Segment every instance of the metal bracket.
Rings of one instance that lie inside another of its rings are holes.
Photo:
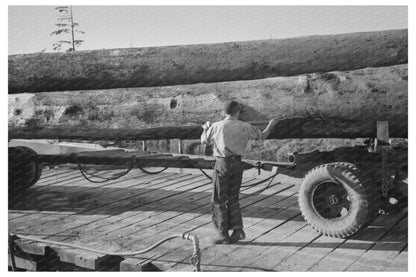
[[[387,165],[388,159],[388,154],[393,151],[391,144],[391,140],[389,137],[389,130],[388,121],[377,121],[377,137],[368,149],[369,152],[374,153],[381,153],[382,157],[382,184],[381,188],[383,197],[387,197],[390,186],[388,179],[389,179],[387,175],[388,171]]]
[[[8,248],[11,261],[11,265],[12,271],[16,271],[16,264],[14,250],[14,244],[15,236],[10,234],[8,236]]]
[[[256,167],[258,171],[258,175],[262,174],[261,173],[261,170],[262,166],[261,162],[257,162],[256,165]]]

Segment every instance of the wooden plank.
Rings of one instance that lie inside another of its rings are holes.
[[[345,270],[349,271],[389,271],[391,262],[393,261],[396,256],[398,256],[403,249],[408,243],[408,219],[407,217],[403,219],[396,225],[380,240],[375,242],[371,248],[367,251],[358,259]]]
[[[406,248],[398,255],[394,259],[389,266],[389,270],[392,271],[408,271],[408,250],[406,245]]]
[[[26,253],[43,256],[47,253],[46,247],[49,245],[42,243],[36,243],[36,244],[29,240],[21,239],[16,239],[14,243],[23,251]]]
[[[253,191],[259,190],[257,189],[253,189]],[[94,257],[93,259],[92,257],[90,261],[94,260]],[[253,205],[254,205],[254,204],[253,203]]]
[[[53,184],[57,184],[61,182],[64,182],[68,180],[74,176],[74,172],[71,168],[70,170],[61,171],[61,170],[56,174],[49,176],[45,178],[42,175],[38,182],[29,189],[33,190],[31,189],[39,190],[43,189]]]
[[[41,180],[45,181],[50,178],[60,176],[58,175],[64,174],[68,172],[70,172],[73,170],[66,168],[58,168],[60,167],[54,168],[48,168],[47,166],[43,166],[42,171],[42,175],[40,179],[37,183],[37,184],[41,183]]]
[[[208,209],[208,205],[206,205],[205,212],[199,216],[189,219],[185,217],[185,221],[179,222],[175,221],[176,225],[166,231],[159,234],[160,237],[165,233],[166,235],[171,234],[177,230],[180,232],[180,230],[190,230],[194,233],[199,236],[202,247],[206,242],[208,236],[213,235],[214,231],[210,227],[211,222],[211,218],[210,213]],[[162,252],[161,258],[153,258],[159,261],[163,260],[165,261],[170,259],[167,257],[175,257],[175,260],[178,261],[185,259],[190,255],[189,250],[185,250],[183,246],[183,242],[177,241],[172,241],[167,247],[161,246],[160,254]],[[270,195],[262,195],[254,197],[247,197],[240,202],[243,212],[245,208],[251,206],[265,198],[270,197]],[[251,191],[252,192],[258,191],[261,188],[246,188],[242,190],[247,193]],[[172,249],[178,249],[173,251]],[[164,255],[168,254],[168,256]]]
[[[53,205],[59,202],[61,198],[64,198],[60,201],[67,199],[78,198],[73,200],[80,201],[90,192],[97,188],[114,187],[119,183],[125,184],[135,180],[138,178],[144,182],[156,178],[160,178],[162,177],[148,176],[142,172],[134,171],[128,175],[116,180],[109,181],[104,183],[91,183],[86,180],[75,171],[72,178],[50,185],[47,190],[34,190],[30,189],[26,191],[22,198],[26,201],[21,201],[15,204],[10,208],[15,209],[31,209],[31,207],[40,210],[48,210],[48,207]],[[49,201],[54,198],[54,202]]]
[[[380,216],[367,228],[356,234],[341,244],[335,249],[325,256],[316,264],[309,269],[312,271],[341,271],[345,270],[353,263],[363,255],[367,250],[371,248],[374,242],[380,240],[403,216],[402,212],[400,216],[396,215]]]
[[[38,265],[37,261],[28,257],[20,257],[16,256],[14,257],[16,266],[19,269],[24,269],[28,271],[36,271],[38,267]],[[10,267],[12,266],[11,261],[10,253],[9,252],[8,261],[8,266]]]
[[[104,261],[108,259],[109,257],[99,254],[89,253],[88,255],[80,254],[76,254],[80,251],[76,251],[70,248],[60,247],[57,248],[53,246],[50,246],[54,249],[57,249],[58,255],[59,257],[60,255],[61,261],[62,261],[70,263],[75,263],[75,265],[92,269],[97,269],[98,266],[104,263]],[[77,239],[75,244],[79,244],[79,240]],[[56,236],[51,236],[48,238],[53,238]],[[175,181],[178,179],[174,179]]]
[[[47,191],[31,190],[27,190],[20,201],[16,203],[13,203],[9,209],[14,210],[31,210],[58,211],[59,214],[64,211],[58,207],[63,203],[74,200],[75,202],[80,201],[77,203],[85,203],[79,200],[86,197],[90,191],[91,192],[98,187],[114,186],[117,182],[128,182],[129,180],[133,180],[137,177],[142,176],[141,173],[138,175],[132,174],[117,180],[99,184],[90,183],[82,178],[77,182],[72,183],[73,179],[70,178],[66,181],[70,184],[69,186],[64,183],[58,183],[51,185],[51,188]],[[72,204],[67,211],[73,213],[80,211]],[[40,213],[37,215],[31,214],[26,216],[34,216],[38,218],[44,213]],[[141,178],[144,182],[148,178],[156,178],[152,176],[151,177]],[[93,197],[91,201],[97,200],[97,197]],[[14,220],[9,220],[9,223],[14,223]],[[26,218],[19,218],[20,222]],[[43,214],[50,215],[49,213],[45,213]],[[28,217],[27,220],[31,221]],[[51,201],[52,198],[55,201]]]
[[[243,209],[243,211],[245,230],[247,236],[246,240],[233,245],[228,245],[225,247],[220,247],[217,245],[212,245],[203,238],[204,243],[201,250],[203,254],[203,262],[204,267],[214,264],[219,266],[224,265],[238,265],[245,266],[247,262],[245,253],[249,253],[251,259],[260,247],[254,241],[270,229],[280,224],[286,224],[288,214],[284,212],[291,207],[294,207],[297,203],[295,193],[291,190],[287,190],[283,192],[277,192],[277,196],[287,192],[289,194],[286,197],[269,197],[250,206],[252,210]],[[185,258],[174,267],[175,270],[181,270],[186,260]],[[174,251],[168,255],[163,256],[162,259],[171,259],[177,255]],[[206,232],[207,237],[214,235],[213,231],[208,228],[204,228]],[[267,228],[260,226],[262,221],[266,221],[266,219],[270,221]],[[264,204],[263,208],[258,208],[254,205],[258,203]],[[233,253],[239,253],[238,257],[230,258],[233,257]],[[197,229],[196,231],[198,235],[201,234],[201,230]]]
[[[18,245],[14,243],[14,256],[17,263],[17,268],[19,268],[31,271],[53,271],[57,268],[56,263],[59,260],[48,250],[46,253],[39,255],[30,254],[26,252]],[[9,256],[10,258],[10,253]]]
[[[37,215],[36,214],[36,216],[37,216]]]
[[[104,255],[78,249],[64,247],[60,247],[52,246],[53,249],[56,250],[59,257],[62,262],[66,262],[82,268],[85,268],[97,271],[103,269],[101,268],[109,267],[109,264],[116,264],[118,268],[118,264],[124,259],[119,257]]]
[[[190,203],[187,203],[189,208],[187,212],[175,213],[166,212],[162,214],[164,217],[163,219],[160,214],[157,218],[152,218],[153,222],[154,220],[158,221],[152,223],[142,226],[146,229],[141,229],[137,236],[137,241],[133,241],[126,244],[132,244],[134,248],[142,246],[149,246],[152,242],[147,243],[143,241],[145,237],[154,237],[155,234],[164,230],[169,227],[176,226],[180,220],[188,221],[194,217],[199,215],[195,215],[189,214],[195,212],[192,207],[196,207],[198,210],[198,207],[206,205],[209,202],[205,200],[202,204],[199,200],[191,202],[192,206],[190,206]],[[124,244],[126,243],[126,239],[114,236],[114,237],[108,239],[116,242],[118,241]],[[127,236],[126,233],[131,232],[137,232],[137,230],[125,228],[119,234],[123,236]],[[169,224],[168,220],[171,220],[172,224]],[[174,216],[173,221],[172,220],[172,216]],[[206,193],[205,198],[208,196]],[[155,226],[155,223],[159,223]],[[159,228],[157,225],[161,225]],[[147,227],[149,226],[154,226],[154,227]]]
[[[61,260],[65,262],[75,263],[75,265],[92,269],[97,269],[98,265],[103,263],[104,255],[89,254],[87,255],[82,254],[78,251],[71,250],[70,248],[64,249],[61,246],[59,251],[58,252],[60,256],[61,254]]]
[[[63,233],[59,235],[56,235],[52,233],[53,237],[55,237],[59,239],[60,240],[65,239],[65,234],[70,237],[71,237],[75,236],[73,235],[78,233],[77,232],[76,230],[70,230],[67,232]],[[86,217],[87,223],[89,223],[88,220],[91,220],[91,222],[93,218],[91,217]],[[79,219],[76,215],[74,218],[76,223],[78,218],[78,222],[79,224]],[[130,206],[125,207],[125,209],[127,209],[131,208],[131,204]],[[163,183],[163,181],[160,183],[165,186],[166,186],[166,183]],[[24,229],[27,229],[27,225],[26,228]],[[47,232],[50,233],[52,232]],[[111,217],[110,215],[109,217]]]
[[[242,265],[237,265],[233,264],[231,265],[204,265],[202,271],[205,272],[232,272],[237,271],[241,269]],[[193,268],[187,264],[183,264],[177,271],[182,272],[187,272],[192,271]],[[259,268],[247,266],[244,266],[247,271],[252,270],[250,271],[261,272],[265,272],[269,270],[264,270],[263,268]]]
[[[150,261],[146,259],[130,258],[126,259],[120,263],[120,271],[124,272],[135,271],[133,272],[140,271],[165,271],[163,267],[161,269],[161,265],[157,263],[153,263]]]
[[[58,246],[54,244],[47,244],[48,255],[41,258],[46,261],[50,261],[50,265],[46,265],[45,269],[51,269],[51,267],[61,268],[63,266],[71,264],[71,267],[77,269],[77,271],[85,269],[88,269],[96,271],[101,270],[119,270],[119,264],[123,258],[117,257],[100,254],[96,254],[96,253],[68,247]],[[50,253],[54,253],[55,257],[51,262]]]
[[[71,171],[61,175],[56,178],[46,180],[48,181],[44,181],[43,182],[42,177],[39,182],[25,191],[26,192],[22,195],[21,193],[18,197],[19,197],[19,202],[15,201],[18,203],[20,202],[24,203],[28,200],[32,200],[32,197],[27,196],[33,192],[33,193],[41,195],[41,192],[46,193],[52,189],[54,189],[59,186],[63,186],[64,184],[71,183],[75,183],[75,182],[83,180],[83,178],[77,171],[71,170]]]
[[[57,183],[49,185],[47,189],[42,189],[38,190],[34,189],[29,189],[17,199],[11,202],[9,208],[13,210],[45,210],[45,211],[58,209],[53,206],[63,206],[62,203],[75,200],[78,197],[84,197],[94,188],[107,186],[111,183],[126,181],[126,178],[111,182],[98,184],[89,183],[82,177],[75,176],[77,177],[70,177],[63,183]],[[129,179],[135,178],[136,176],[130,174]],[[74,213],[76,210],[74,206]]]
[[[190,205],[195,203],[200,206],[198,202],[201,197],[191,201],[192,202],[184,201],[183,193],[176,193],[175,195],[182,203],[184,202],[188,205],[180,212],[168,212],[172,207],[167,206],[163,213],[155,214],[153,211],[150,215],[141,213],[136,215],[131,216],[127,214],[128,216],[119,221],[114,222],[111,224],[106,224],[99,228],[94,228],[97,235],[93,237],[87,235],[84,241],[80,238],[84,243],[91,243],[99,241],[111,241],[116,245],[120,245],[130,244],[126,242],[131,240],[131,234],[137,234],[141,242],[144,238],[144,231],[150,236],[156,234],[152,231],[147,233],[147,229],[148,229],[155,225],[162,223],[163,227],[168,223],[165,223],[173,218],[171,217],[177,217],[193,211]],[[205,182],[196,186],[201,189],[202,185],[206,191],[210,186],[210,182]],[[157,199],[149,203],[159,204]],[[135,248],[139,247],[143,244],[134,244]],[[155,208],[149,207],[148,210],[152,211]],[[114,248],[114,245],[109,245],[108,247]],[[160,197],[161,200],[166,199],[165,197]],[[156,194],[161,194],[157,190]],[[201,194],[200,190],[196,193]],[[189,184],[195,187],[195,184]],[[206,197],[207,193],[202,195]],[[115,251],[121,249],[113,249]],[[176,204],[172,201],[173,205]],[[142,246],[148,246],[147,244]]]
[[[207,202],[207,195],[201,195],[194,199],[191,205],[181,199],[187,196],[197,196],[199,192],[206,192],[210,190],[209,181],[204,185],[195,187],[193,183],[182,184],[178,183],[169,187],[159,195],[153,194],[156,198],[150,197],[151,201],[146,203],[144,211],[154,212],[153,218],[142,218],[139,225],[146,228],[131,240],[115,239],[115,243],[120,242],[129,244],[123,249],[137,249],[141,246],[150,246],[152,235],[159,237],[178,232],[186,225],[202,236],[203,261],[209,261],[213,264],[218,264],[218,268],[211,265],[203,265],[203,270],[219,270],[228,271],[242,270],[246,271],[279,270],[289,269],[298,271],[309,270],[305,267],[313,267],[332,253],[341,249],[343,244],[349,243],[347,250],[351,248],[357,251],[358,242],[351,240],[346,241],[340,240],[324,240],[308,227],[302,228],[294,228],[299,224],[295,219],[287,221],[284,225],[274,228],[271,223],[276,221],[277,215],[281,214],[287,218],[288,214],[281,213],[281,207],[273,205],[274,201],[281,201],[273,197],[280,186],[275,186],[258,196],[247,197],[243,195],[242,203],[252,208],[243,213],[245,221],[246,230],[250,230],[250,234],[264,234],[247,245],[243,242],[237,245],[231,245],[236,249],[227,246],[219,252],[214,249],[223,247],[204,244],[206,237],[212,235],[213,231],[209,226],[210,220]],[[367,241],[370,247],[358,249],[361,254],[346,254],[346,270],[352,270],[373,251],[378,251],[377,255],[382,258],[382,251],[393,251],[386,257],[397,258],[401,267],[387,264],[384,268],[396,267],[396,271],[407,270],[407,253],[402,254],[397,251],[398,244],[391,244],[391,238],[398,239],[397,232],[402,238],[407,237],[407,233],[402,227],[406,225],[407,217],[395,226],[384,216],[374,222],[372,226],[377,226],[376,230],[385,230],[379,242]],[[176,240],[158,248],[157,252],[142,256],[150,261],[158,260],[154,264],[169,270],[192,270],[187,261],[191,253],[189,241],[184,247],[180,240]],[[102,266],[99,262],[103,255],[77,253],[65,250],[62,255],[68,255],[67,262],[79,259],[78,265],[89,268]],[[134,226],[134,212],[126,211],[126,215],[110,216],[108,220],[97,220],[104,226],[110,222],[126,219],[125,224]],[[87,245],[102,246],[106,249],[111,249],[109,245],[100,243],[103,237],[98,237],[98,241],[89,240]],[[178,216],[177,212],[170,213],[157,208],[162,204],[166,210],[174,210],[181,207],[190,209],[180,210],[183,216]],[[261,186],[254,188],[246,188],[242,190],[242,195],[261,190]],[[284,239],[274,238],[275,232],[288,232]],[[289,189],[278,193],[279,196],[294,195]],[[122,236],[138,231],[131,227],[126,233],[120,232]],[[360,237],[361,241],[366,237],[374,237],[375,232],[369,231],[366,236]],[[95,229],[85,220],[86,231]],[[68,241],[72,240],[63,236],[59,238],[59,232],[56,239]],[[248,258],[255,260],[250,264],[242,263]],[[212,248],[212,257],[205,255]],[[320,238],[307,240],[308,236],[314,236]],[[187,190],[196,188],[188,195]],[[261,214],[261,217],[255,217],[256,212]],[[69,236],[71,228],[65,231]],[[280,245],[278,250],[273,243]],[[82,225],[76,228],[82,231]],[[293,205],[297,204],[292,197]],[[106,232],[103,228],[99,233]],[[301,266],[295,261],[302,262]],[[290,233],[291,228],[296,230]]]
[[[130,200],[139,195],[147,192],[153,188],[146,189],[153,185],[153,180],[157,184],[162,184],[170,174],[172,176],[178,176],[174,173],[167,174],[162,174],[158,177],[153,175],[143,178],[137,183],[126,180],[114,182],[105,186],[111,186],[109,192],[104,193],[100,196],[90,197],[78,202],[73,202],[81,208],[72,207],[68,207],[70,210],[74,209],[78,215],[60,215],[59,211],[55,214],[48,215],[44,218],[37,218],[37,222],[31,221],[23,225],[26,227],[26,231],[35,231],[35,233],[41,233],[47,230],[47,233],[53,232],[75,223],[70,219],[74,217],[77,221],[93,221],[108,216],[103,213],[102,209],[105,208],[110,215],[114,212],[109,205],[117,206],[122,204],[122,200],[126,203],[125,206],[129,206]],[[124,192],[124,198],[117,198],[117,195],[123,195]],[[134,188],[134,193],[132,194],[129,188]],[[14,226],[15,222],[13,221],[8,224]],[[97,189],[91,191],[93,194],[97,192]],[[79,215],[85,215],[83,217]]]
[[[268,271],[267,260],[263,263],[257,263],[255,259],[262,260],[262,257],[259,256],[262,252],[265,245],[258,243],[256,239],[258,238],[232,245],[217,245],[203,250],[203,258],[202,263],[204,271],[206,266],[225,267],[225,266],[230,267],[227,271],[232,270],[243,270],[252,269]],[[298,222],[294,220],[288,220],[286,221],[282,221],[278,227],[274,232],[279,235],[280,240],[281,239],[288,236],[299,228]],[[260,228],[250,228],[250,234],[261,236],[262,233],[266,231],[264,227]],[[179,262],[175,267],[175,270],[181,270],[182,266]],[[206,230],[210,232],[212,236],[212,230]],[[169,259],[169,255],[163,258]],[[271,244],[267,241],[267,245]],[[182,260],[183,263],[186,260]]]
[[[20,217],[11,221],[9,221],[9,232],[13,232],[11,233],[22,231],[29,233],[38,233],[40,232],[36,230],[37,226],[41,225],[46,222],[55,220],[55,219],[64,217],[65,215],[58,213],[43,214],[39,213],[32,213],[34,214],[27,215],[24,217]]]
[[[317,235],[316,239],[312,240],[305,245],[305,247],[301,248],[291,255],[280,261],[274,268],[274,270],[279,271],[306,271],[331,251],[335,248],[339,246],[344,240],[343,239],[333,238],[325,236],[321,236]],[[315,230],[308,226],[304,228],[311,234],[317,234]]]
[[[87,242],[84,240],[87,239],[100,240],[100,234],[109,234],[113,232],[117,232],[117,236],[119,230],[127,227],[133,224],[137,224],[140,222],[144,221],[150,217],[154,217],[164,212],[162,211],[158,213],[154,211],[150,205],[154,204],[169,205],[173,205],[170,207],[175,207],[172,203],[169,196],[163,196],[163,195],[159,198],[151,201],[147,200],[145,205],[140,213],[133,211],[134,206],[119,211],[119,216],[114,216],[110,217],[97,221],[91,222],[90,224],[67,230],[63,233],[76,232],[78,233],[77,241]],[[183,205],[183,201],[181,201],[176,203],[177,206]],[[187,181],[195,182],[194,178],[188,180],[184,180]],[[183,178],[177,182],[184,183]],[[91,236],[91,232],[93,232],[94,236]],[[87,236],[84,239],[83,235]],[[159,202],[162,200],[167,200],[165,201]],[[176,194],[170,194],[173,195],[178,195]]]
[[[62,215],[59,211],[58,213],[45,215],[39,214],[32,214],[31,216],[21,217],[16,221],[9,222],[9,229],[12,232],[23,230],[30,233],[45,233],[46,229],[49,234],[54,233],[54,228],[65,228],[66,225],[62,222],[67,222],[71,216],[69,215]],[[96,220],[104,217],[101,215],[94,216],[89,216],[85,218],[80,217],[76,217],[77,221],[74,221],[80,224],[80,221],[85,222],[89,222],[94,219]],[[34,244],[33,248],[37,250],[35,252],[44,251],[44,245],[32,243]],[[92,201],[97,201],[101,198],[105,200],[113,202],[117,200],[112,199],[108,199],[108,194],[103,197],[99,197]],[[164,176],[158,178],[165,178],[170,175],[177,175],[175,174],[164,174]],[[73,236],[74,234],[70,232],[69,236]],[[105,207],[105,202],[100,204]],[[73,222],[70,222],[66,224],[73,224]],[[152,176],[153,180],[156,178]],[[85,202],[86,201],[90,201],[88,198]],[[123,190],[119,190],[119,192]]]
[[[263,268],[271,271],[275,265],[296,250],[316,237],[316,234],[312,233],[304,229],[305,223],[299,214],[297,213],[295,219],[291,213],[288,217],[289,220],[283,224],[271,230],[269,229],[267,233],[254,240],[253,243],[257,249],[253,257],[248,259],[247,255],[244,258],[248,260],[245,266],[252,267]],[[241,257],[237,257],[238,260],[243,260]],[[295,212],[299,212],[298,208]],[[244,270],[243,266],[242,270]]]
[[[30,210],[9,210],[8,215],[8,220],[11,221],[20,217],[26,216],[29,215],[42,213],[42,212]]]
[[[79,170],[74,168],[69,175],[65,179],[61,179],[49,182],[48,186],[37,187],[37,183],[34,187],[36,189],[40,192],[40,191],[45,192],[53,188],[58,187],[71,186],[75,183],[82,182],[84,186],[97,186],[101,183],[92,183],[87,181],[82,175]],[[122,180],[127,178],[130,179],[137,178],[142,176],[146,176],[146,174],[142,172],[138,171],[132,171],[118,180]],[[115,171],[114,169],[109,171],[100,173],[95,173],[97,172],[91,173],[104,178],[110,178],[111,175],[120,173],[120,170]],[[93,181],[102,181],[102,179],[95,178],[90,176]]]
[[[10,216],[9,220],[10,222],[14,222],[17,220],[21,222],[26,222],[30,219],[32,220],[39,217],[46,216],[53,214],[56,214],[56,212],[50,211],[27,210],[26,210],[13,210],[9,211]],[[73,212],[60,212],[61,215],[66,215],[73,214]],[[30,218],[25,218],[23,217],[28,217],[26,216],[30,216]]]

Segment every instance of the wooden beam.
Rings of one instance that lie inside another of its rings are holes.
[[[378,121],[377,124],[377,140],[383,144],[389,144],[389,125],[388,121]]]
[[[152,140],[173,139],[177,138],[182,139],[199,139],[203,129],[199,126],[187,126],[161,127],[141,129],[100,129],[82,128],[71,126],[53,128],[43,127],[33,129],[24,127],[18,128],[9,128],[9,140],[14,139],[48,139],[87,140],[91,141],[108,140],[118,141],[123,140]],[[376,125],[371,121],[365,124],[362,124],[360,128],[339,128],[347,124],[341,119],[333,118],[326,118],[326,120],[297,118],[293,119],[281,120],[266,139],[308,138],[371,138],[376,137]],[[400,125],[390,131],[397,137],[407,137],[407,132]],[[267,122],[256,122],[251,124],[261,130],[265,129]]]
[[[120,271],[124,272],[127,271],[129,272],[134,271],[165,271],[161,269],[160,268],[160,264],[156,265],[153,263],[155,262],[148,259],[142,259],[138,258],[134,257],[136,258],[128,258],[124,260],[120,263]]]
[[[292,76],[306,73],[351,70],[369,67],[387,66],[408,63],[408,30],[399,30],[331,35],[310,36],[287,39],[282,39],[176,46],[120,49],[81,51],[66,53],[44,53],[12,55],[8,59],[8,93],[80,90],[159,86],[257,79],[280,76]]]
[[[15,256],[14,258],[17,269],[23,269],[27,271],[37,271],[38,269],[38,262],[36,259],[29,257],[29,255],[25,256],[27,257],[23,257]],[[10,252],[8,255],[8,265],[11,266],[11,264],[12,266]]]

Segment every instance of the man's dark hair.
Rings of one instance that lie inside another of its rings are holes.
[[[224,110],[225,114],[231,115],[235,115],[237,112],[241,110],[241,107],[239,103],[235,101],[227,101],[224,106]]]

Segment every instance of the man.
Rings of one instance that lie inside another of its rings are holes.
[[[243,230],[243,224],[239,201],[239,194],[242,181],[243,169],[241,158],[249,140],[258,140],[267,138],[271,130],[275,127],[277,120],[273,118],[263,132],[248,123],[238,120],[241,107],[239,103],[235,101],[228,101],[224,107],[225,119],[211,125],[209,121],[202,126],[204,130],[201,136],[201,144],[214,144],[213,154],[216,158],[215,168],[213,174],[213,191],[211,201],[211,206],[213,217],[213,222],[217,231],[217,235],[212,242],[216,244],[223,244],[234,243],[245,238],[245,234]],[[234,230],[229,237],[229,230]]]

